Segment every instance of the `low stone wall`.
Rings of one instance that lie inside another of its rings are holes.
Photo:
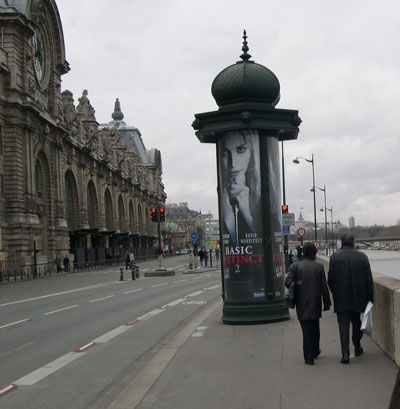
[[[374,288],[373,327],[372,338],[393,361],[400,367],[400,280],[382,275],[373,271]],[[322,255],[318,255],[318,261],[324,264],[326,273],[328,273],[329,263],[329,258]]]

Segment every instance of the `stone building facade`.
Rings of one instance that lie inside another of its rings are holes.
[[[118,99],[116,102],[112,122],[100,126],[96,119],[94,109],[85,90],[75,106],[72,93],[68,91],[61,92],[61,77],[71,69],[65,58],[65,48],[60,16],[54,0],[0,0],[0,250],[1,268],[19,269],[54,269],[54,261],[57,256],[69,254],[69,258],[78,262],[88,262],[119,254],[133,248],[137,255],[154,253],[157,231],[155,224],[150,222],[150,208],[165,204],[166,196],[161,178],[162,172],[161,153],[155,149],[147,151],[138,130],[125,124]]]
[[[173,235],[174,234],[168,236],[173,238],[172,244],[175,249],[192,248],[192,241],[189,235],[193,232],[197,232],[199,236],[198,244],[202,246],[204,245],[205,235],[205,221],[201,212],[189,209],[187,202],[182,202],[178,204],[174,203],[167,204],[166,209],[166,215],[167,223],[173,222],[177,226],[179,227],[179,234]],[[167,235],[173,232],[169,231]]]

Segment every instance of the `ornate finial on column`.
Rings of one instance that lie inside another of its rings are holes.
[[[122,112],[121,111],[119,99],[117,98],[115,102],[115,106],[114,111],[112,115],[112,118],[115,120],[123,120],[124,116]]]
[[[242,60],[246,62],[247,61],[252,57],[250,56],[252,55],[248,54],[249,48],[247,44],[247,39],[246,30],[244,30],[243,35],[243,40],[244,38],[243,45],[242,49],[243,53],[240,57]]]

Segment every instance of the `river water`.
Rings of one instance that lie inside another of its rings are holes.
[[[374,272],[380,273],[384,275],[400,279],[400,251],[369,250],[361,250],[368,256],[371,266],[371,270]]]

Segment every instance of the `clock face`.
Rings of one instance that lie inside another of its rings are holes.
[[[33,61],[35,73],[37,78],[39,82],[43,82],[45,71],[45,52],[44,45],[41,33],[38,28],[36,29],[33,36]]]

